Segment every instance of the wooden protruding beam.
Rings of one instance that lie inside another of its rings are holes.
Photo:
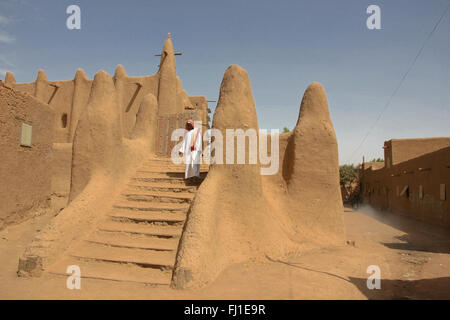
[[[136,98],[140,91],[143,86],[140,82],[134,82],[133,85],[134,83],[137,87],[136,90],[128,104],[126,110],[124,111],[129,112]]]
[[[178,53],[174,53],[175,56],[180,56],[183,54],[180,52]],[[161,54],[156,54],[153,56],[161,56]]]
[[[51,86],[55,88],[48,102],[46,103],[49,104],[49,106],[52,101],[57,92],[60,87],[59,85],[51,83],[49,83],[49,86]]]

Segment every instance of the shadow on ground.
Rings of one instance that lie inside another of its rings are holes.
[[[421,221],[394,213],[383,211],[379,211],[368,205],[365,205],[358,208],[358,212],[365,214],[377,220],[377,221],[406,233],[405,234],[396,238],[399,242],[386,243],[380,242],[385,246],[391,249],[402,250],[408,250],[435,253],[450,253],[450,232],[445,228],[429,224],[425,222]],[[346,208],[347,213],[350,208]]]
[[[404,250],[415,251],[428,252],[441,253],[450,254],[450,246],[449,241],[438,241],[435,243],[429,243],[423,244],[422,240],[420,244],[418,243],[420,240],[416,238],[418,237],[411,234],[406,234],[401,236],[395,237],[398,240],[403,242],[386,243],[380,242],[385,246],[391,249],[398,250]]]
[[[440,299],[445,300],[450,299],[450,277],[443,277],[430,279],[410,280],[381,280],[381,289],[377,290],[378,289],[369,290],[367,286],[367,279],[359,278],[349,277],[350,281],[369,299],[401,299],[405,300],[416,299]]]

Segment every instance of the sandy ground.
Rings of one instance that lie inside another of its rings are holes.
[[[82,279],[81,290],[70,290],[66,288],[66,277],[46,275],[40,278],[20,278],[16,276],[18,258],[32,239],[35,233],[50,221],[52,214],[42,214],[20,224],[10,226],[0,232],[0,299],[369,299],[450,299],[450,232],[445,230],[403,217],[386,213],[378,213],[367,207],[356,211],[346,208],[345,219],[349,244],[345,246],[320,250],[302,255],[292,256],[281,261],[272,261],[268,260],[264,263],[248,263],[233,265],[222,273],[216,281],[204,289],[195,291],[184,291],[161,287],[155,287],[138,284],[98,280]],[[366,271],[369,265],[378,265],[381,271],[381,290],[368,290],[366,284],[369,275]]]

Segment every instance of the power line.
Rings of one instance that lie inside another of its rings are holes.
[[[436,23],[433,28],[424,41],[420,49],[413,60],[411,64],[405,73],[389,98],[383,109],[375,121],[371,126],[359,145],[354,151],[348,160],[351,160],[359,149],[361,148],[365,141],[372,131],[380,119],[383,114],[389,106],[393,98],[397,93],[407,76],[410,72],[414,66],[421,54],[429,40],[432,36],[450,8],[450,3],[443,12],[439,19]]]

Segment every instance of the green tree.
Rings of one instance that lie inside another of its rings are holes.
[[[282,132],[285,133],[290,132],[289,128],[285,127],[284,127]]]
[[[371,162],[384,162],[384,159],[382,158],[374,158],[374,160],[373,158]]]
[[[341,165],[340,168],[340,184],[343,186],[351,185],[352,183],[357,181],[359,176],[358,173],[358,169],[356,166],[352,165]]]

